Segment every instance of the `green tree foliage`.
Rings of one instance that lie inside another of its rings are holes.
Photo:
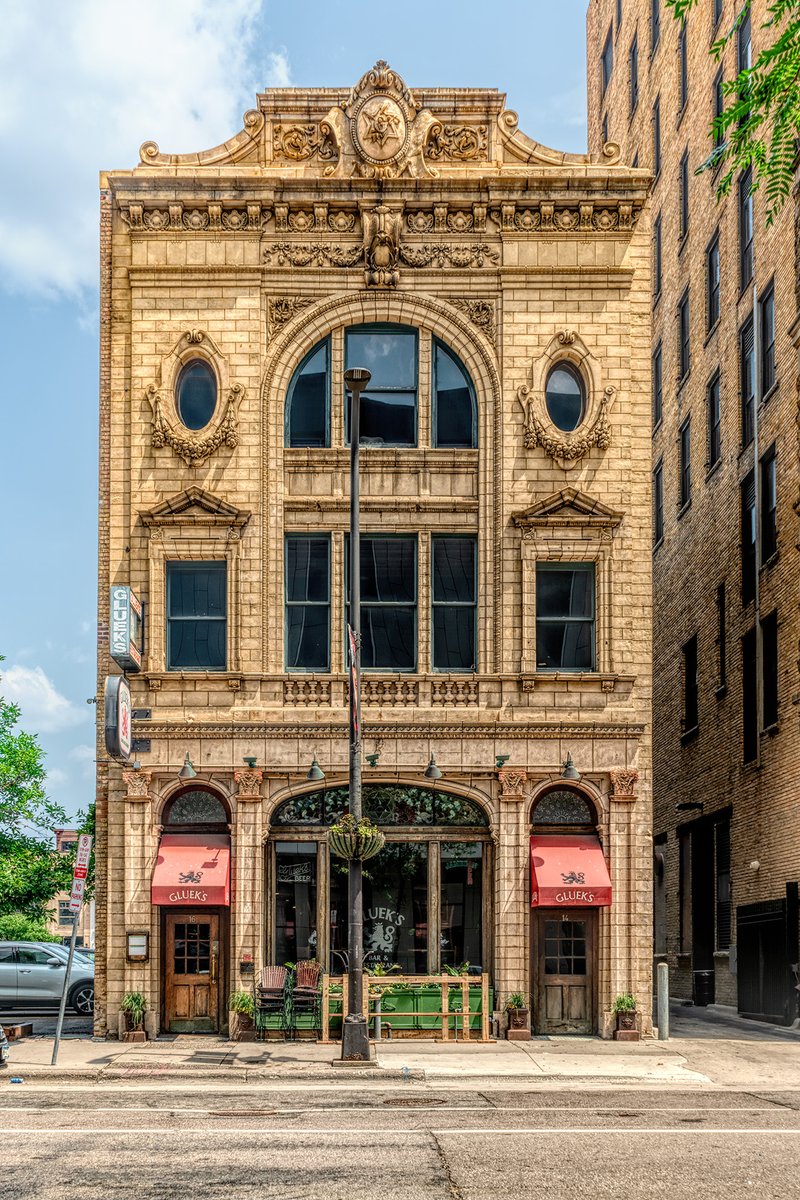
[[[32,917],[16,912],[0,916],[0,940],[50,942],[61,942],[61,937],[49,931],[46,917]]]
[[[767,225],[772,223],[792,188],[800,127],[800,0],[772,0],[767,9],[768,17],[762,28],[767,31],[768,46],[760,52],[750,68],[723,82],[724,110],[711,126],[712,149],[700,171],[720,168],[724,171],[717,184],[717,199],[725,196],[740,173],[751,167],[753,190],[764,184],[767,198]],[[711,47],[711,52],[719,61],[730,43],[735,46],[739,28],[751,10],[751,0],[745,0],[735,22]],[[666,0],[676,19],[684,21],[698,0]]]
[[[8,703],[0,695],[0,915],[15,913],[32,918],[42,918],[46,907],[56,892],[69,887],[72,870],[71,857],[57,854],[52,843],[52,829],[66,824],[66,817],[61,807],[48,798],[45,789],[44,753],[36,737],[18,729],[20,714],[18,706]]]

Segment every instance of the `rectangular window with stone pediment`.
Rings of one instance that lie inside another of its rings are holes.
[[[167,562],[167,670],[202,670],[225,671],[227,664],[227,571],[225,562],[174,562]]]
[[[595,576],[593,563],[539,562],[536,569],[536,670],[562,670],[593,671],[595,662]]]

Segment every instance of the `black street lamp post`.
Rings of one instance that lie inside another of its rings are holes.
[[[344,372],[345,387],[351,392],[350,417],[350,526],[348,655],[350,659],[349,776],[348,812],[358,821],[362,815],[361,772],[360,684],[361,662],[360,552],[360,494],[359,471],[360,411],[361,394],[370,381],[371,374],[366,368],[351,368]],[[341,1060],[362,1061],[370,1059],[369,1036],[366,1015],[363,1011],[363,868],[361,859],[349,859],[348,888],[349,909],[348,920],[348,967],[349,987],[348,1010],[343,1022]]]

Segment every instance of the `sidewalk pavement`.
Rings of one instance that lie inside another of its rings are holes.
[[[746,1089],[794,1090],[800,1088],[800,1033],[743,1020],[726,1012],[675,1008],[673,1019],[674,1036],[670,1040],[621,1043],[578,1037],[534,1038],[531,1042],[447,1043],[407,1039],[381,1042],[372,1065],[337,1064],[339,1047],[311,1042],[245,1043],[198,1035],[181,1035],[145,1043],[123,1043],[73,1037],[62,1040],[57,1067],[50,1067],[53,1038],[31,1038],[12,1045],[9,1067],[0,1077],[5,1085],[18,1076],[31,1083],[59,1080],[90,1082],[119,1081],[149,1083],[203,1080],[218,1085],[235,1082],[360,1080],[365,1081],[415,1080],[446,1084],[586,1085],[680,1085],[691,1088],[707,1086]]]

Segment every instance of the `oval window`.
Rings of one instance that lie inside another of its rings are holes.
[[[565,432],[570,432],[576,429],[583,419],[585,407],[585,393],[583,381],[577,369],[569,363],[561,362],[552,369],[547,378],[545,393],[546,406],[551,420],[556,427]]]
[[[215,410],[217,401],[217,384],[215,374],[209,364],[202,360],[196,359],[186,364],[179,374],[176,390],[176,401],[178,414],[184,426],[191,430],[203,429],[211,420]]]

